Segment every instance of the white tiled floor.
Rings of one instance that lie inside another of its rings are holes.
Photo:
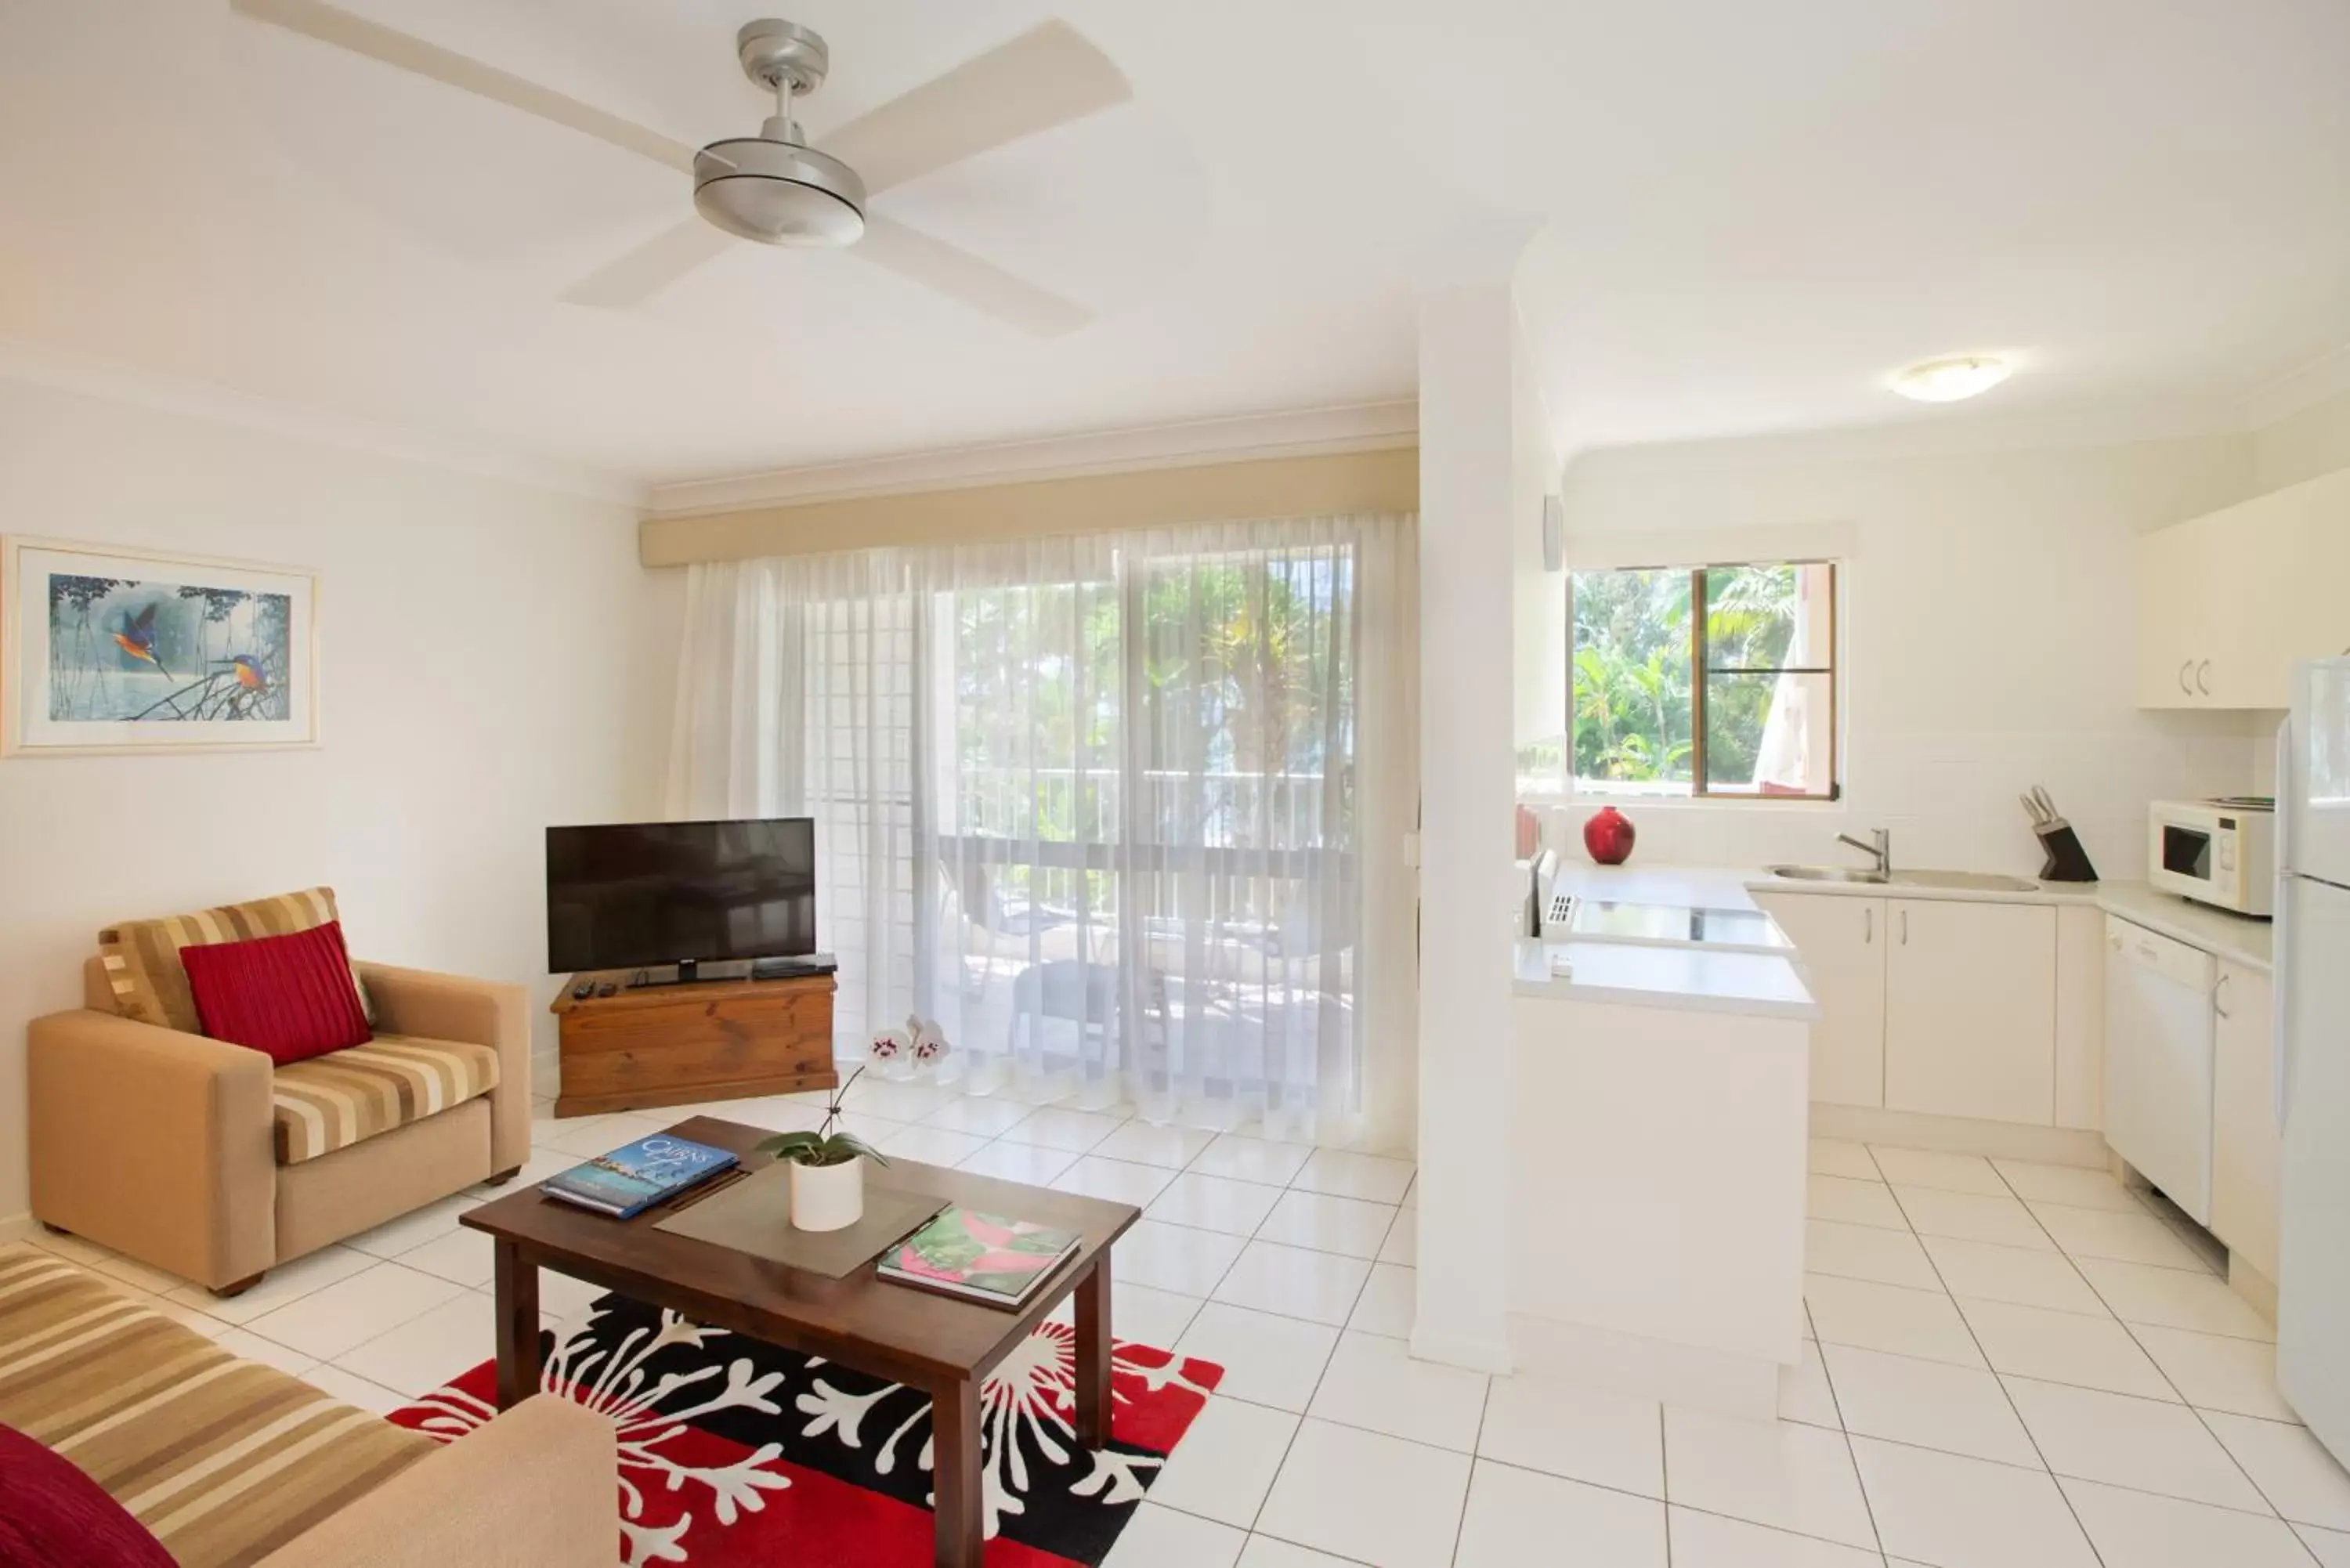
[[[1413,1168],[1405,1160],[1146,1125],[1110,1111],[958,1098],[925,1085],[867,1084],[854,1097],[862,1134],[889,1151],[1145,1204],[1149,1215],[1117,1249],[1118,1330],[1224,1365],[1228,1376],[1114,1551],[1108,1568],[2350,1568],[2350,1480],[2295,1421],[2274,1390],[2272,1334],[2160,1212],[2099,1172],[1822,1141],[1813,1145],[1806,1355],[1784,1378],[1780,1423],[1754,1424],[1611,1395],[1415,1363],[1405,1351],[1415,1282]],[[213,1336],[370,1409],[390,1409],[491,1354],[485,1252],[456,1221],[478,1193],[448,1200],[282,1270],[230,1303],[68,1238],[35,1239],[111,1272]],[[636,1116],[540,1123],[534,1180],[639,1132]],[[805,1098],[685,1107],[781,1128],[814,1125]],[[551,1321],[583,1310],[596,1291],[548,1274],[541,1303]]]

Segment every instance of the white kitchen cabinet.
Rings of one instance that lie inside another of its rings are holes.
[[[2202,581],[2211,535],[2199,519],[2161,530],[2142,539],[2139,548],[2138,701],[2147,709],[2200,705],[2193,685],[2194,666],[2209,643],[2215,611]]]
[[[1885,1105],[1886,966],[1887,899],[1842,896],[1783,895],[1757,892],[1754,901],[1773,918],[1795,946],[1821,1014],[1812,1026],[1810,1099],[1820,1102],[1876,1107]]]
[[[2062,905],[2056,907],[2057,950],[2054,1074],[2054,1123],[2058,1127],[2089,1130],[2102,1129],[2106,1068],[2106,916],[2096,906]]]
[[[1753,894],[1794,942],[1821,1014],[1813,1026],[1811,1096],[1814,1101],[2045,1126],[2095,1124],[2102,989],[2096,916],[2087,911],[2090,960],[2082,978],[2091,987],[2075,1030],[2091,1037],[2059,1049],[2059,912],[2049,906],[1772,891]]]
[[[2224,960],[2220,961],[2212,1000],[2216,1018],[2211,1216],[2210,1228],[2230,1250],[2272,1282],[2277,1279],[2279,1136],[2274,1118],[2272,1044],[2272,988],[2269,975]]]
[[[2281,709],[2290,705],[2290,670],[2296,661],[2350,651],[2350,616],[2336,587],[2350,562],[2350,470],[2288,487],[2149,535],[2140,542],[2137,681],[2142,708]]]
[[[1886,950],[1885,1105],[1889,1109],[2045,1126],[2054,1125],[2057,912],[2048,906],[1894,898],[1886,905],[1892,935]]]

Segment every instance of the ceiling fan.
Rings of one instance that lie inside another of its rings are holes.
[[[780,20],[754,20],[739,30],[736,51],[746,76],[775,96],[775,112],[754,136],[723,139],[700,150],[547,88],[319,0],[230,0],[235,12],[565,126],[691,175],[697,216],[688,218],[577,281],[560,296],[567,302],[623,309],[641,303],[719,254],[737,237],[785,246],[852,246],[851,254],[1039,337],[1062,336],[1092,318],[1085,307],[949,244],[869,211],[868,200],[917,177],[1130,99],[1131,87],[1113,61],[1066,23],[1050,19],[830,132],[821,149],[808,145],[792,114],[792,100],[820,87],[830,67],[826,43],[811,30]]]

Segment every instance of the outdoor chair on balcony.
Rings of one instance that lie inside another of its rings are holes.
[[[1029,958],[1034,938],[1046,937],[1076,926],[1078,919],[1076,910],[1032,901],[1020,895],[1004,893],[995,867],[948,857],[941,863],[962,921],[963,992],[968,1000],[983,1000],[998,960],[1008,947],[1022,959]]]
[[[1060,960],[1027,966],[1014,979],[1013,1005],[1006,1043],[1007,1050],[1016,1054],[1022,1048],[1024,1025],[1030,1046],[1043,1042],[1043,1025],[1047,1019],[1075,1023],[1078,1034],[1077,1057],[1082,1060],[1087,1044],[1107,1044],[1109,1030],[1118,1012],[1121,972],[1117,964]],[[1165,1041],[1168,977],[1156,968],[1145,971],[1141,987],[1145,1013],[1142,1037],[1146,1046]]]

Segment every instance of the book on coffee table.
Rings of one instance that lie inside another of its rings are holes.
[[[679,1194],[739,1163],[734,1153],[667,1134],[657,1134],[608,1153],[539,1183],[540,1190],[551,1198],[621,1219],[630,1218],[650,1207]]]
[[[1078,1232],[950,1205],[882,1256],[877,1272],[885,1280],[1011,1309],[1020,1307],[1081,1243]]]

